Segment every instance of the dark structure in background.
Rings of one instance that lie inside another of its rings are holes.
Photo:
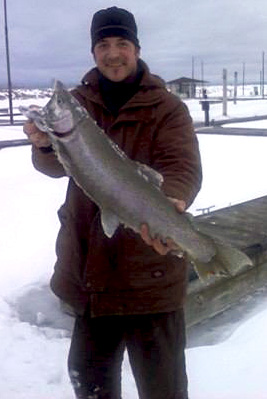
[[[210,123],[209,118],[209,114],[210,104],[208,100],[208,97],[206,89],[203,89],[202,92],[203,99],[200,103],[204,112],[205,118],[205,123],[204,121],[205,126],[209,126]]]
[[[183,97],[188,98],[192,98],[196,97],[196,90],[197,86],[201,86],[203,89],[204,83],[208,83],[203,80],[199,80],[185,77],[182,77],[177,79],[169,81],[166,84],[167,89],[171,91],[174,94]]]

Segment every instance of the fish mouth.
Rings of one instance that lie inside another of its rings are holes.
[[[64,110],[64,114],[63,112],[62,115],[53,121],[51,123],[54,133],[55,133],[58,135],[66,135],[72,131],[74,127],[73,119],[72,114],[69,110]]]
[[[65,88],[62,82],[58,80],[55,80],[54,85],[54,91],[56,92],[60,92],[65,89]]]

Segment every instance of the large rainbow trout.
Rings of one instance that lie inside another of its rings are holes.
[[[112,142],[75,98],[65,89],[61,82],[57,81],[53,95],[45,107],[41,108],[36,106],[20,107],[21,112],[28,118],[34,121],[37,127],[48,134],[59,161],[63,166],[66,172],[86,194],[93,201],[97,204],[101,211],[101,219],[104,232],[110,238],[120,224],[132,229],[139,234],[142,223],[148,224],[151,237],[160,237],[164,241],[168,238],[172,239],[177,246],[177,253],[185,252],[191,260],[200,278],[205,279],[210,276],[222,275],[229,276],[237,273],[247,266],[251,264],[251,260],[242,252],[224,243],[219,242],[207,233],[201,232],[201,224],[197,224],[193,217],[185,213],[179,214],[174,206],[160,189],[163,179],[161,175],[147,166],[133,161]]]

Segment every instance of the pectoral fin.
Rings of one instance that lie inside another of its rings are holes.
[[[108,209],[102,209],[101,212],[101,223],[104,231],[107,237],[110,238],[112,237],[120,223],[120,222],[116,214],[115,214]]]

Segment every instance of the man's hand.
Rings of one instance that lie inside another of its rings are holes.
[[[166,239],[166,243],[163,243],[160,238],[151,238],[147,224],[142,224],[140,232],[140,235],[147,245],[152,246],[156,252],[157,252],[161,255],[165,255],[172,250],[176,250],[178,249],[174,242],[170,239]],[[169,199],[174,205],[176,209],[179,213],[183,213],[186,209],[186,205],[185,201],[172,198],[169,197]]]
[[[27,121],[26,121],[23,127],[24,134],[25,133],[28,137],[29,141],[34,145],[39,148],[48,147],[52,144],[47,133],[43,132],[38,129],[34,123],[29,120]]]

